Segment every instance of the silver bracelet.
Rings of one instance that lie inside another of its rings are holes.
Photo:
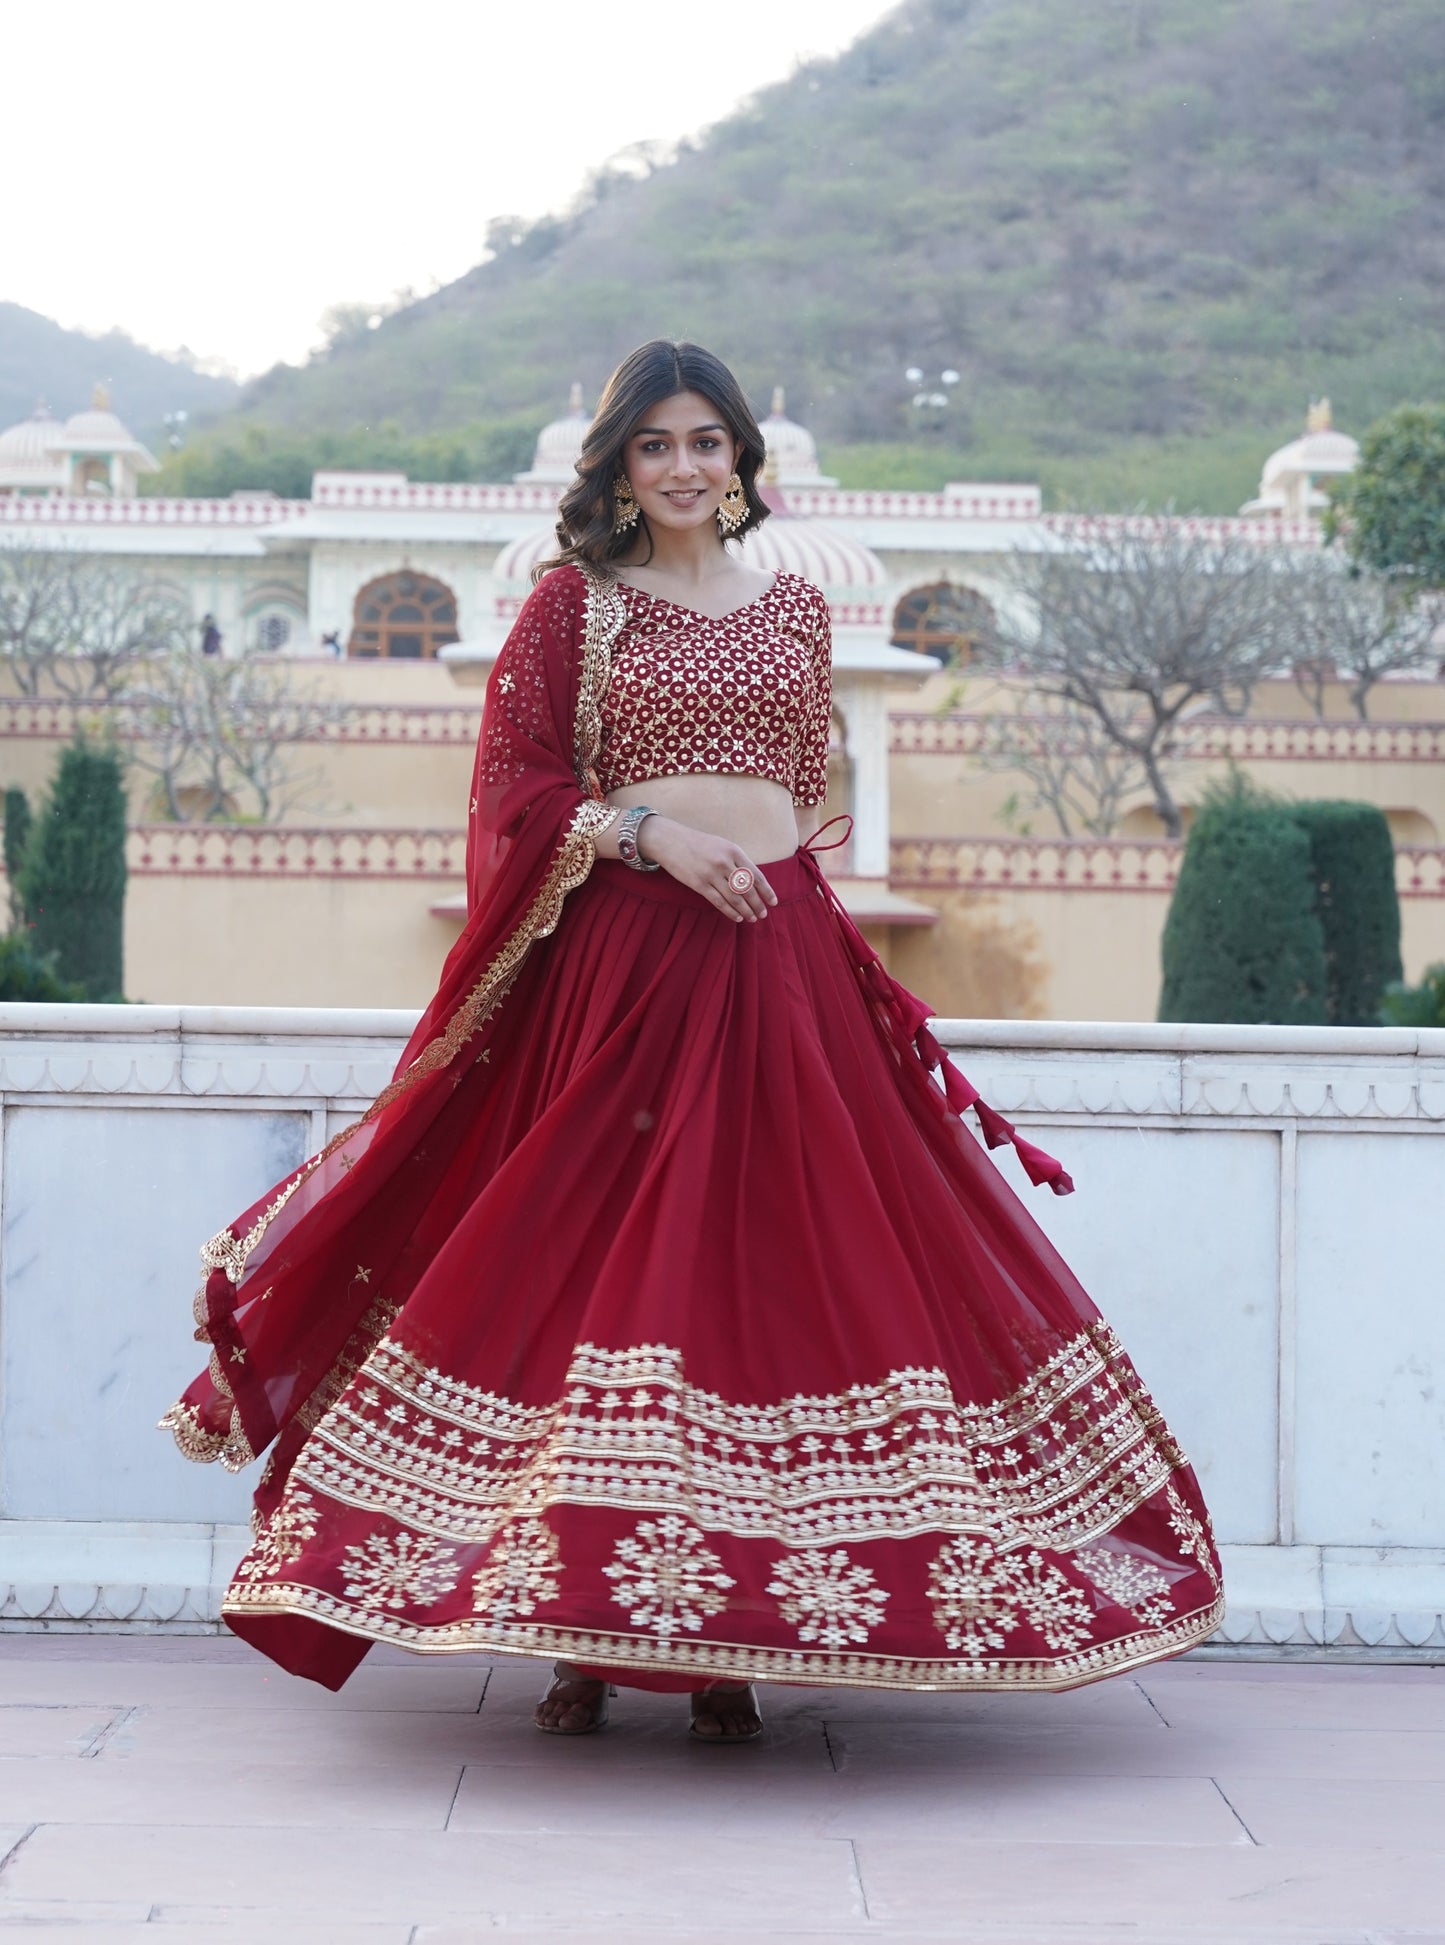
[[[655,861],[649,861],[641,855],[637,840],[638,829],[647,817],[657,814],[649,806],[641,805],[627,809],[615,829],[619,859],[633,869],[646,872],[657,871],[661,866]]]

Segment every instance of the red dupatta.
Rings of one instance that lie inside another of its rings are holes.
[[[387,1237],[378,1212],[412,1197],[386,1198],[386,1187],[423,1151],[424,1135],[457,1082],[488,1055],[497,1015],[533,944],[556,928],[567,894],[586,879],[595,855],[593,834],[607,818],[594,772],[600,739],[600,703],[624,609],[615,585],[570,566],[548,574],[525,602],[488,683],[474,776],[467,846],[468,919],[444,966],[441,980],[390,1081],[366,1114],[204,1246],[205,1277],[195,1301],[196,1337],[211,1346],[209,1365],[164,1417],[185,1456],[239,1470],[281,1435],[279,1472],[388,1327],[397,1308],[372,1296],[368,1272],[356,1265],[358,1233],[367,1233],[372,1251],[404,1248],[405,1233]]]

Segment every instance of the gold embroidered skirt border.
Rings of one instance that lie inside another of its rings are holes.
[[[1224,1620],[1224,1595],[1164,1626],[1049,1659],[993,1659],[970,1662],[940,1657],[910,1659],[847,1653],[758,1648],[705,1640],[674,1643],[668,1651],[621,1632],[575,1630],[473,1619],[448,1626],[427,1626],[369,1612],[304,1585],[278,1583],[227,1597],[222,1615],[306,1618],[369,1642],[390,1644],[420,1655],[475,1653],[559,1659],[582,1665],[711,1679],[757,1680],[804,1686],[833,1686],[960,1694],[1005,1691],[1059,1692],[1178,1655],[1208,1639]]]

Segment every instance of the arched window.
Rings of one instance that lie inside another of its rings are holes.
[[[894,611],[891,643],[914,652],[935,656],[947,665],[962,666],[971,660],[979,640],[986,635],[993,621],[993,608],[980,594],[944,581],[909,590],[899,601]]]
[[[407,569],[375,580],[362,589],[356,599],[348,653],[351,657],[432,658],[440,648],[458,641],[455,595],[442,582]]]

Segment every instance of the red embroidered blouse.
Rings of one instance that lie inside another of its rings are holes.
[[[761,776],[787,787],[798,806],[820,806],[826,797],[826,770],[831,710],[831,643],[828,605],[820,590],[795,573],[779,572],[765,594],[718,620],[620,583],[628,619],[613,646],[609,684],[602,705],[602,739],[597,771],[603,793],[658,777],[704,773],[731,773]]]

